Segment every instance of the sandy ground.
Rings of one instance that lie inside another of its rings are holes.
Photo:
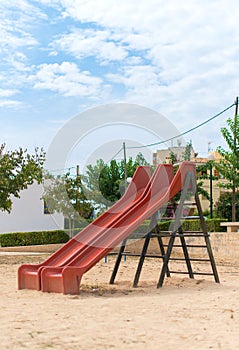
[[[164,286],[160,289],[156,288],[161,262],[153,260],[146,260],[138,288],[132,288],[132,283],[137,264],[135,258],[128,258],[121,266],[115,285],[108,284],[114,263],[116,257],[109,257],[108,262],[102,261],[84,276],[82,283],[81,294],[77,296],[66,295],[25,290],[17,290],[16,280],[18,266],[22,263],[31,262],[35,263],[44,260],[48,255],[43,253],[32,255],[28,253],[21,255],[16,252],[4,253],[0,251],[0,308],[1,312],[0,329],[0,349],[54,349],[58,350],[85,349],[169,349],[177,350],[194,349],[239,349],[239,261],[217,261],[221,284],[216,284],[210,276],[191,280],[185,276],[175,275],[166,279]],[[201,265],[196,270],[205,270],[207,266]],[[177,264],[177,268],[185,268],[181,264]]]

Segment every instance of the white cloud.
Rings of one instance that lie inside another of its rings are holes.
[[[38,0],[37,2],[36,0],[36,5],[32,5],[32,1],[24,0],[19,0],[13,3],[13,2],[6,0],[1,0],[0,7],[5,12],[2,12],[2,17],[9,17],[10,20],[18,19],[22,22],[25,22],[28,27],[31,23],[31,20],[36,19],[34,20],[46,19],[48,18],[47,14],[40,10],[40,9],[37,5]],[[17,26],[20,23],[16,23]]]
[[[4,89],[0,88],[0,98],[5,97],[9,97],[14,95],[18,93],[18,90],[11,89],[13,90],[8,89]]]
[[[20,79],[19,78],[20,74],[24,75],[31,71],[32,69],[31,65],[29,65],[29,62],[27,57],[26,56],[26,55],[19,51],[15,51],[15,52],[11,54],[9,53],[8,59],[7,57],[5,61],[8,63],[8,64],[10,68],[11,74],[19,76],[17,80],[22,80]]]
[[[4,89],[0,88],[0,108],[5,108],[3,107],[10,108],[16,108],[20,106],[21,104],[21,102],[16,100],[11,99],[11,97],[19,93],[19,91],[15,89]]]
[[[84,22],[96,23],[104,27],[125,29],[140,28],[145,29],[145,24],[149,22],[148,14],[153,20],[155,16],[155,13],[159,13],[162,9],[162,3],[156,0],[145,2],[140,2],[123,0],[119,3],[111,0],[97,1],[93,0],[83,1],[61,0],[61,4],[65,10],[65,16],[69,16],[75,19]]]
[[[97,94],[100,96],[101,92],[101,88],[102,80],[99,78],[91,76],[89,72],[85,71],[80,71],[76,64],[68,62],[64,62],[61,64],[46,64],[40,65],[38,70],[35,75],[31,75],[28,80],[34,83],[34,88],[41,89],[46,89],[54,91],[59,93],[65,96],[74,96],[83,97],[96,98]]]
[[[3,107],[10,108],[19,108],[17,107],[21,106],[21,102],[19,101],[8,99],[1,99],[0,97],[0,108],[5,108]]]
[[[125,87],[125,99],[157,108],[169,105],[165,110],[169,113],[185,113],[191,118],[190,108],[192,108],[191,103],[210,107],[215,104],[220,106],[227,102],[230,94],[235,94],[237,86],[236,73],[238,66],[239,26],[237,26],[236,11],[231,12],[230,8],[237,8],[239,4],[234,0],[225,1],[221,0],[216,2],[208,1],[201,3],[195,0],[183,2],[150,0],[146,2],[139,2],[123,0],[119,4],[110,0],[99,2],[94,0],[80,1],[62,0],[61,3],[65,10],[65,15],[91,27],[94,22],[94,29],[76,29],[59,37],[54,43],[55,50],[64,50],[79,59],[92,56],[99,60],[105,60],[109,61],[118,59],[120,64],[118,68],[106,73],[106,78],[111,85],[118,83]]]
[[[10,28],[11,24],[12,23],[6,24],[6,20],[5,23],[1,23],[0,26],[1,37],[0,38],[0,53],[6,55],[7,55],[9,49],[12,50],[20,47],[24,47],[36,45],[37,43],[36,39],[34,38],[28,33],[20,29],[20,27],[17,31],[15,28],[14,32],[11,27]]]
[[[117,42],[112,39],[112,35],[110,31],[106,30],[82,29],[74,29],[71,33],[62,35],[56,40],[51,45],[57,50],[63,50],[71,54],[75,57],[79,59],[86,57],[95,56],[99,60],[103,61],[122,60],[128,55],[127,51],[120,42]]]
[[[24,95],[21,90],[34,88],[53,92],[58,98],[75,96],[84,98],[82,105],[92,106],[96,101],[102,103],[121,100],[140,104],[154,108],[165,114],[182,130],[203,120],[231,103],[238,94],[238,80],[239,62],[238,58],[239,36],[239,29],[237,17],[238,2],[234,0],[206,0],[202,2],[195,0],[178,1],[174,0],[166,1],[160,0],[136,1],[122,0],[118,2],[111,0],[98,1],[94,0],[85,1],[81,0],[20,0],[13,3],[3,0],[0,3],[0,23],[1,87],[7,87],[4,93],[10,96],[2,96],[2,106],[16,102],[10,100],[17,88],[21,92],[24,104]],[[202,137],[212,138],[210,134],[217,124],[207,129]]]
[[[35,2],[39,4],[40,3],[44,5],[53,7],[58,8],[60,8],[60,4],[59,0],[35,0]]]
[[[42,20],[47,19],[47,16],[35,6],[28,1],[24,0],[20,0],[15,2],[11,2],[6,0],[1,0],[0,5],[0,59],[1,57],[0,63],[2,86],[8,87],[17,86],[21,85],[25,79],[25,73],[31,71],[27,55],[29,52],[28,50],[38,46],[38,41],[32,33],[32,28]],[[1,101],[1,107],[6,105],[11,106],[19,105],[19,102],[15,101]]]
[[[0,30],[1,34],[0,41],[0,50],[3,54],[7,54],[6,50],[15,50],[20,47],[35,46],[38,42],[30,32],[32,25],[34,25],[41,20],[46,20],[47,16],[37,7],[32,5],[29,1],[23,0],[19,0],[13,3],[9,1],[5,0],[1,0],[0,5]]]

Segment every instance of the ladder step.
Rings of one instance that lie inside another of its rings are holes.
[[[144,257],[151,258],[163,258],[165,257],[161,255],[147,254],[145,255],[144,256]],[[141,257],[142,255],[143,254],[129,253],[123,253],[122,255],[126,256]]]
[[[178,271],[170,270],[170,273],[177,274],[187,274],[188,276],[189,272],[187,271]]]
[[[205,245],[188,245],[187,243],[187,247],[190,248],[207,248],[207,246]]]
[[[214,276],[214,274],[212,273],[196,272],[193,272],[193,275],[201,275]],[[188,272],[184,271],[178,271],[170,270],[170,273],[177,274],[187,274],[188,276],[189,272],[187,271]]]
[[[182,261],[205,261],[209,262],[211,260],[209,259],[192,258],[188,259],[182,258],[169,258],[169,260],[173,260],[177,261],[175,260]]]
[[[186,244],[187,248],[207,248],[207,246],[205,245],[192,245]],[[182,245],[178,245],[180,244],[176,245],[173,245],[173,248],[182,248]],[[165,244],[162,246],[167,248],[168,246],[169,245]]]
[[[209,233],[195,232],[190,232],[186,231],[188,232],[180,234],[178,233],[177,233],[173,235],[177,238],[178,236],[179,238],[182,237],[210,237],[210,234]],[[166,234],[165,232],[161,232],[160,234],[156,235],[152,235],[152,237],[170,237],[174,234],[170,233]]]
[[[208,234],[208,232],[205,232],[205,233],[202,231],[184,231],[180,234],[182,235],[187,233],[190,234]],[[158,233],[152,233],[152,236],[161,236],[162,234],[171,235],[173,231],[161,231]]]
[[[183,237],[207,237],[211,236],[207,233],[194,234],[192,233],[182,233],[184,234],[179,235],[181,234],[176,234],[175,237],[180,237],[178,238]]]
[[[187,259],[183,258],[169,258],[169,260],[180,261],[197,261],[206,262],[210,262],[210,259],[198,258],[191,258]]]

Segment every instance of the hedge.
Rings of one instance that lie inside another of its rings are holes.
[[[48,244],[65,243],[69,240],[69,235],[65,231],[61,230],[55,230],[53,231],[23,232],[0,234],[0,246],[4,247],[17,246],[40,245]],[[220,227],[220,222],[226,221],[222,219],[209,219],[205,221],[208,232],[219,232],[227,230],[224,228]],[[200,231],[200,220],[196,219],[191,220],[184,220],[182,226],[185,231]],[[131,238],[139,238],[139,236],[143,237],[147,233],[149,229],[149,221],[146,221],[136,229],[130,237]],[[159,227],[161,231],[167,231],[172,221],[159,221]],[[74,233],[76,234],[83,228],[76,228]]]
[[[12,233],[0,234],[0,246],[2,247],[21,246],[38,245],[51,244],[61,243],[65,243],[69,240],[69,236],[62,230],[56,230],[52,231],[48,231],[26,232],[20,232]]]
[[[226,230],[220,226],[220,223],[224,220],[220,218],[216,218],[214,219],[209,219],[205,220],[205,222],[207,229],[208,232],[221,232]],[[185,231],[197,231],[201,230],[200,221],[199,219],[193,219],[189,220],[184,220],[182,226]]]

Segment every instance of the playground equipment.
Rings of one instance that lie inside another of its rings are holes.
[[[114,283],[121,261],[122,257],[130,256],[139,257],[138,267],[137,268],[134,279],[133,286],[137,287],[144,262],[146,257],[156,259],[160,258],[163,262],[157,288],[162,287],[165,276],[169,277],[173,274],[188,274],[190,278],[194,278],[195,275],[214,276],[215,282],[220,283],[219,278],[210,242],[210,236],[207,230],[200,202],[196,187],[196,180],[195,173],[189,171],[186,176],[183,188],[181,192],[180,201],[174,212],[175,215],[170,226],[168,231],[160,231],[158,223],[158,212],[156,212],[152,215],[148,232],[144,237],[144,243],[140,254],[133,254],[124,251],[128,237],[123,241],[119,250],[118,255],[110,280],[110,284]],[[182,225],[182,215],[185,202],[188,194],[193,195],[200,220],[201,231],[184,231]],[[208,262],[211,264],[212,272],[194,271],[191,262],[199,262],[203,263]],[[176,271],[169,268],[170,261],[185,261],[187,269],[187,271]],[[147,253],[150,241],[153,238],[157,238],[160,253],[158,255]],[[189,250],[191,248],[204,250],[204,255],[207,254],[209,258],[199,257],[190,257]],[[175,256],[172,257],[173,248],[178,248],[182,249],[183,257]],[[193,243],[195,238],[202,238],[204,242],[200,244],[197,243]],[[166,238],[166,242],[162,240]]]
[[[18,273],[18,285],[19,289],[32,289],[41,290],[41,271],[44,266],[59,266],[66,265],[70,259],[74,257],[78,252],[90,239],[96,235],[98,231],[108,226],[120,215],[122,211],[126,209],[139,199],[142,193],[149,182],[151,176],[150,167],[138,167],[130,184],[127,190],[122,198],[106,212],[96,219],[93,223],[89,225],[82,231],[51,256],[47,260],[40,264],[32,265],[34,264],[25,264],[20,267]]]
[[[116,246],[123,241],[110,282],[113,283],[124,251],[125,242],[129,236],[145,219],[151,218],[151,227],[156,229],[163,263],[158,287],[162,285],[166,273],[169,277],[171,272],[168,266],[175,239],[179,236],[190,278],[194,277],[185,240],[185,234],[182,229],[180,220],[185,199],[189,190],[194,192],[202,227],[202,233],[190,233],[190,234],[204,237],[212,268],[215,281],[219,282],[216,267],[211,248],[209,238],[204,221],[196,189],[195,165],[190,162],[183,162],[174,177],[172,165],[159,165],[150,179],[150,169],[146,167],[139,167],[136,172],[124,196],[105,213],[90,224],[42,264],[34,265],[22,265],[18,272],[18,289],[35,289],[47,292],[60,292],[66,294],[79,294],[81,277]],[[172,227],[167,233],[163,233],[158,230],[156,212],[179,192],[181,192],[181,200],[176,212]],[[152,236],[152,229],[145,237],[145,242],[134,281],[134,286],[137,285],[144,260],[146,256],[148,244]],[[169,238],[166,252],[162,239],[163,235]]]

